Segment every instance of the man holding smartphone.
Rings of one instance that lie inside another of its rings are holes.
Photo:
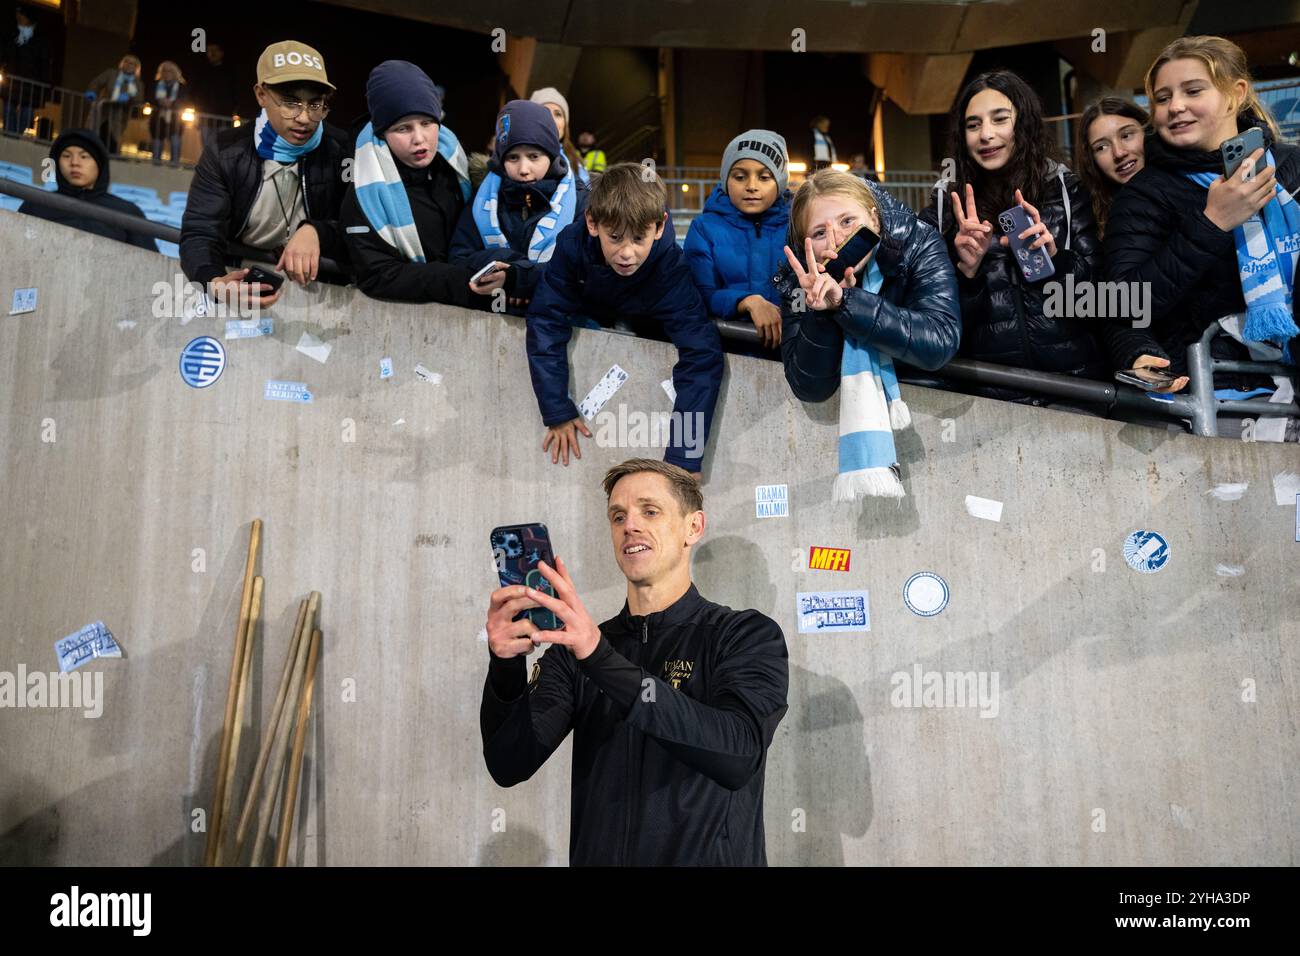
[[[634,459],[610,469],[604,480],[614,557],[627,581],[627,600],[620,614],[597,625],[584,605],[564,560],[538,565],[555,596],[521,585],[498,588],[491,596],[486,629],[491,657],[479,715],[485,761],[494,781],[507,788],[530,778],[573,729],[574,735],[569,858],[572,865],[766,865],[763,806],[766,751],[787,708],[788,668],[785,641],[778,624],[755,610],[736,611],[704,599],[690,579],[690,555],[706,529],[697,479],[677,466],[650,459]],[[542,631],[519,612],[540,607],[552,612],[564,629]],[[524,657],[542,642],[552,645],[527,674]]]

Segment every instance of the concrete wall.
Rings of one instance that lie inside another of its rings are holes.
[[[325,643],[295,859],[310,864],[562,864],[567,860],[569,743],[527,784],[501,791],[482,767],[476,713],[489,652],[477,639],[494,583],[487,532],[501,521],[545,520],[595,615],[613,616],[625,592],[610,549],[599,476],[636,449],[592,447],[568,470],[545,463],[523,349],[523,321],[442,308],[384,305],[345,289],[287,293],[271,339],[231,341],[225,375],[207,390],[188,389],[176,371],[180,349],[213,321],[153,318],[151,285],[174,278],[175,261],[0,212],[1,288],[39,287],[39,311],[0,319],[0,612],[0,670],[54,670],[53,641],[102,618],[128,655],[87,667],[104,675],[103,717],[65,710],[0,709],[0,863],[102,864],[195,863],[203,854],[190,814],[210,799],[250,519],[264,519],[265,626],[258,638],[253,713],[269,711],[299,598],[319,589]],[[732,358],[705,472],[708,529],[693,568],[704,595],[739,608],[756,607],[783,625],[790,652],[791,705],[770,752],[766,791],[768,854],[772,864],[1296,864],[1300,839],[1296,716],[1299,712],[1294,508],[1274,504],[1272,476],[1298,467],[1295,447],[1210,440],[905,387],[917,425],[898,436],[906,499],[832,506],[838,408],[794,402],[775,363]],[[572,350],[577,395],[617,361],[631,376],[610,407],[664,410],[669,346],[580,330]],[[891,706],[891,674],[921,670],[998,673],[999,713]],[[796,591],[869,588],[871,633],[801,635],[794,625]],[[952,588],[951,604],[935,618],[913,617],[900,600],[904,581],[916,570],[938,571]],[[1157,575],[1132,572],[1120,553],[1127,533],[1151,527],[1168,537],[1173,557]],[[850,573],[791,570],[810,544],[852,548]],[[790,517],[755,520],[754,485],[787,483]],[[309,406],[263,400],[269,378],[306,381],[317,397]],[[970,518],[962,504],[969,493],[1006,503],[1000,523]],[[304,329],[334,346],[324,366],[293,350]],[[1247,481],[1241,501],[1218,501],[1208,488]],[[414,377],[416,362],[445,376],[437,386]],[[240,766],[242,786],[257,734],[249,730]],[[379,380],[382,357],[392,356],[397,375]]]

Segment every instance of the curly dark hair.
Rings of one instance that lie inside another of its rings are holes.
[[[1089,128],[1095,120],[1104,115],[1121,116],[1132,119],[1145,129],[1149,126],[1149,116],[1141,107],[1126,98],[1115,96],[1105,96],[1089,104],[1083,111],[1075,128],[1074,157],[1074,169],[1091,194],[1094,213],[1096,217],[1099,236],[1103,234],[1109,208],[1120,185],[1101,172],[1095,161],[1089,140]]]
[[[1059,159],[1058,151],[1044,123],[1042,106],[1038,96],[1018,75],[1006,70],[995,70],[979,74],[965,86],[949,113],[949,155],[955,161],[956,181],[951,188],[961,196],[969,183],[974,189],[977,209],[982,219],[993,220],[996,215],[1014,204],[1014,192],[1018,187],[1029,203],[1038,206],[1043,179],[1049,175],[1052,162]],[[1007,164],[996,172],[985,171],[971,155],[966,143],[965,124],[967,107],[976,94],[989,89],[1000,91],[1011,101],[1015,111],[1012,154]]]

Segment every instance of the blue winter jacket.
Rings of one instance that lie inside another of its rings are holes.
[[[598,238],[590,235],[583,220],[566,227],[557,239],[555,251],[536,288],[527,313],[527,348],[532,382],[544,424],[550,427],[581,417],[568,393],[569,369],[567,350],[574,319],[589,318],[607,326],[621,318],[640,335],[669,339],[679,350],[672,377],[676,394],[670,441],[664,460],[694,473],[700,470],[700,457],[689,457],[677,427],[686,414],[702,413],[705,444],[719,393],[724,363],[719,332],[707,315],[682,252],[677,246],[670,215],[660,238],[654,242],[646,260],[632,276],[622,277],[605,263]]]
[[[785,261],[783,250],[788,226],[790,194],[788,190],[759,216],[742,214],[732,203],[723,184],[718,184],[706,202],[703,213],[693,220],[684,243],[684,251],[694,279],[710,315],[728,319],[736,316],[739,301],[756,293],[779,307],[782,301],[770,278]]]

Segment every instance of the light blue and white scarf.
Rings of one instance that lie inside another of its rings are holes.
[[[573,222],[576,208],[576,189],[574,173],[570,168],[554,189],[550,202],[550,214],[543,216],[536,224],[528,243],[527,256],[531,262],[547,263],[553,254],[557,237],[560,231]],[[498,196],[502,178],[496,172],[489,172],[480,185],[473,201],[473,216],[486,250],[509,247],[509,241],[501,229],[498,216]]]
[[[373,124],[368,122],[358,135],[353,168],[353,181],[358,202],[371,226],[379,237],[398,250],[406,260],[421,263],[426,262],[404,183],[387,142],[373,132]],[[457,174],[463,198],[469,199],[468,160],[456,136],[444,125],[439,126],[438,153],[445,158]]]
[[[277,133],[269,121],[267,111],[263,109],[255,121],[254,138],[256,151],[260,158],[273,160],[283,164],[292,164],[297,162],[301,157],[317,148],[322,140],[324,124],[319,122],[313,135],[305,144],[300,146],[292,144]]]
[[[1287,341],[1300,332],[1295,323],[1292,309],[1294,276],[1300,253],[1300,208],[1280,183],[1275,183],[1275,198],[1243,224],[1233,229],[1242,289],[1247,309],[1241,335],[1246,341],[1271,342],[1285,348]],[[1217,174],[1206,171],[1184,175],[1206,188],[1217,178]],[[1277,166],[1271,150],[1267,150],[1264,158],[1267,165]]]
[[[846,334],[842,356],[840,398],[839,471],[831,491],[835,501],[853,501],[863,496],[904,497],[905,491],[895,468],[897,460],[893,431],[911,425],[910,413],[903,401],[892,359]],[[861,288],[878,294],[884,278],[873,257]]]
[[[829,136],[815,127],[812,129],[814,145],[814,161],[836,162],[837,157],[833,142]]]
[[[138,83],[134,74],[129,74],[119,70],[115,78],[110,97],[110,102],[128,102],[138,94]]]

